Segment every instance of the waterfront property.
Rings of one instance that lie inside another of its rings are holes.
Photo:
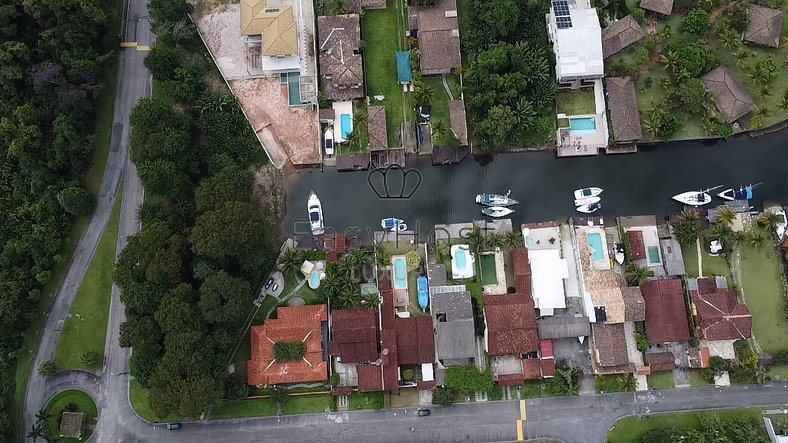
[[[727,359],[735,359],[733,344],[736,340],[752,338],[752,317],[748,308],[738,302],[734,293],[728,289],[726,280],[723,276],[715,279],[702,278],[686,280],[692,303],[692,311],[701,345],[709,348],[711,356],[720,356]]]
[[[418,49],[421,53],[420,64],[421,73],[426,76],[451,74],[461,63],[459,24],[458,24],[456,0],[437,0],[434,4],[427,6],[410,6],[408,19],[410,35],[418,38]]]
[[[467,244],[463,245],[452,245],[450,249],[451,258],[452,279],[465,279],[473,277],[475,274],[475,256],[471,253]]]
[[[474,362],[477,354],[474,325],[474,319],[470,293],[466,289],[464,285],[440,286],[430,288],[430,303],[432,316],[435,320],[436,346],[437,359],[443,367],[470,364]]]
[[[719,66],[702,77],[702,80],[705,86],[713,95],[715,99],[714,104],[723,119],[727,123],[732,123],[750,113],[755,106],[754,101],[734,74],[732,70],[724,66]]]
[[[633,151],[635,148],[634,143],[642,138],[641,120],[638,110],[638,106],[634,80],[630,77],[607,77],[605,81],[608,106],[610,112],[611,134],[611,144],[631,144]]]
[[[320,80],[321,90],[327,99],[334,101],[344,101],[362,98],[365,97],[363,65],[360,47],[361,39],[359,14],[354,14],[341,15],[319,16],[318,21]]]
[[[627,237],[629,245],[629,260],[642,267],[646,267],[652,270],[657,277],[665,275],[660,247],[660,241],[657,226],[656,216],[650,215],[648,216],[630,216],[618,218],[618,223]]]
[[[646,334],[651,345],[665,344],[672,342],[687,342],[690,338],[682,279],[665,279],[663,280],[651,280],[642,284],[640,288],[645,305]]]

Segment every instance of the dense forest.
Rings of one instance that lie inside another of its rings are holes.
[[[191,7],[183,0],[152,0],[149,5],[159,41],[145,60],[161,92],[139,102],[131,114],[130,154],[146,190],[146,200],[138,212],[143,225],[141,232],[131,238],[117,261],[115,275],[128,318],[121,328],[121,346],[131,347],[130,372],[149,392],[150,408],[162,419],[172,412],[195,418],[224,395],[246,396],[245,380],[227,375],[227,366],[259,287],[276,256],[271,224],[253,195],[253,163],[255,154],[261,147],[235,99],[226,92],[207,87],[212,64],[187,15]]]
[[[17,351],[43,287],[51,279],[53,267],[68,260],[60,254],[76,216],[91,213],[92,198],[80,183],[94,147],[94,123],[97,101],[104,90],[103,76],[118,46],[117,38],[112,38],[113,13],[99,0],[41,0],[37,1],[5,0],[0,7],[0,427],[0,440],[8,442],[11,404],[15,389],[13,377]]]

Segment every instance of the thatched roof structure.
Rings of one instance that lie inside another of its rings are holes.
[[[606,80],[608,103],[610,110],[610,118],[613,138],[618,142],[626,142],[642,139],[642,133],[641,124],[634,82],[631,77],[608,77]]]
[[[752,4],[749,8],[750,14],[750,23],[744,35],[746,41],[775,48],[779,47],[782,30],[783,20],[783,12],[780,10]]]
[[[640,2],[640,7],[646,10],[649,10],[666,16],[672,13],[673,4],[673,0],[644,0]]]
[[[368,122],[369,144],[369,151],[380,151],[388,149],[388,138],[386,122],[386,112],[384,106],[368,106]]]
[[[603,56],[605,59],[621,51],[644,38],[644,33],[641,27],[630,14],[602,30],[602,36]]]
[[[716,107],[726,123],[732,123],[750,112],[754,106],[754,102],[742,85],[730,69],[724,66],[719,66],[702,77],[702,81],[707,89],[714,95],[716,103]]]

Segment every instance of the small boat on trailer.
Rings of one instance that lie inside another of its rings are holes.
[[[579,206],[576,209],[576,211],[587,214],[593,213],[601,209],[602,205],[598,202],[594,203],[592,203]]]
[[[722,199],[730,201],[739,200],[751,200],[753,197],[753,189],[762,183],[758,183],[754,185],[742,186],[737,190],[732,188],[729,188],[716,195]]]
[[[721,185],[704,190],[696,191],[689,191],[675,195],[672,198],[677,201],[686,205],[693,206],[702,206],[711,202],[712,198],[708,192],[721,188],[723,186]]]
[[[519,202],[509,197],[512,191],[508,191],[505,195],[486,193],[480,194],[476,196],[476,203],[481,204],[487,206],[493,206],[502,207],[514,205],[518,204]]]
[[[515,211],[511,209],[506,207],[500,207],[495,206],[483,208],[481,212],[485,215],[490,217],[497,218],[505,216],[510,214]]]
[[[574,198],[578,200],[591,197],[595,197],[599,195],[603,192],[603,189],[598,187],[588,187],[586,188],[578,189],[574,191]]]
[[[308,211],[311,230],[313,235],[320,235],[324,233],[324,226],[322,206],[320,201],[314,191],[311,191],[308,199]]]
[[[408,230],[407,225],[404,220],[393,217],[382,219],[381,223],[381,227],[389,231],[402,232]]]
[[[597,196],[593,196],[595,197],[590,197],[579,199],[575,199],[575,206],[581,206],[600,202],[601,198]]]

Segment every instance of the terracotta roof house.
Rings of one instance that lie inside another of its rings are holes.
[[[725,122],[732,123],[752,111],[754,106],[754,102],[731,70],[724,66],[719,66],[700,78],[705,86],[715,97],[715,105]]]
[[[629,361],[626,342],[625,329],[623,324],[604,324],[596,323],[592,325],[592,338],[594,361],[598,368],[598,372],[626,372],[629,368]]]
[[[673,0],[644,0],[640,2],[640,7],[646,10],[652,11],[666,16],[672,13],[673,4]]]
[[[364,364],[360,365],[356,365],[356,369],[358,378],[358,390],[361,392],[375,392],[384,390],[382,365],[368,364]]]
[[[446,366],[467,364],[473,361],[476,355],[474,320],[470,293],[466,290],[461,291],[432,293],[430,297],[430,303],[432,315],[435,319],[436,344],[437,358]]]
[[[694,347],[689,349],[689,354],[688,359],[690,367],[695,368],[708,368],[710,365],[710,352],[708,347]]]
[[[646,304],[646,333],[650,343],[655,344],[674,342],[688,341],[690,336],[684,297],[684,291],[681,279],[667,279],[663,280],[650,280],[642,284],[640,288]]]
[[[423,75],[434,75],[449,74],[461,63],[459,29],[456,0],[437,0],[434,5],[410,7],[411,14],[416,16],[411,21],[411,25],[416,27],[419,49],[421,53],[420,68]]]
[[[286,56],[299,54],[297,32],[293,8],[288,2],[263,0],[240,0],[241,10],[240,17],[242,35],[259,38],[262,44],[261,53],[265,56]]]
[[[503,387],[506,386],[518,386],[523,384],[525,378],[523,373],[517,373],[515,374],[508,374],[498,375],[497,378],[498,385]]]
[[[362,56],[360,50],[361,33],[359,15],[355,14],[341,15],[319,16],[317,20],[319,41],[318,51],[319,55],[320,79],[321,90],[329,100],[344,101],[365,97]]]
[[[537,380],[542,378],[541,363],[540,359],[533,358],[533,359],[522,359],[523,369],[523,376],[525,380]]]
[[[467,129],[466,114],[463,100],[452,100],[448,102],[449,108],[449,116],[452,130],[457,138],[461,145],[465,145],[468,143],[467,138]]]
[[[645,245],[644,239],[642,231],[637,230],[627,231],[626,233],[630,243],[630,251],[632,260],[642,260],[647,258],[646,254]]]
[[[532,296],[532,291],[531,278],[532,272],[527,249],[523,247],[513,248],[511,252],[513,264],[513,270],[515,277],[515,289],[517,293],[529,296]]]
[[[774,9],[754,4],[749,5],[750,18],[750,22],[747,29],[744,34],[744,38],[746,41],[761,45],[777,48],[779,46],[782,33],[783,17],[783,12],[778,9]]]
[[[516,295],[496,295],[484,297],[484,307],[487,341],[488,355],[492,357],[510,355],[521,356],[525,354],[534,353],[539,350],[539,343],[534,305],[533,301],[530,296]]]
[[[748,339],[752,337],[752,316],[746,305],[738,303],[734,293],[727,289],[717,287],[715,281],[710,279],[697,279],[696,283],[688,282],[693,305],[697,318],[696,323],[699,329],[698,338],[702,340],[729,340]]]
[[[386,112],[384,106],[367,106],[368,116],[369,151],[380,151],[388,149],[388,137],[386,123]]]
[[[424,315],[420,316],[407,318],[395,318],[394,321],[396,332],[396,341],[399,365],[410,365],[428,363],[433,363],[435,360],[435,341],[432,317]]]
[[[634,81],[631,77],[609,77],[605,79],[612,132],[612,138],[619,143],[635,141],[643,138]]]
[[[659,353],[650,353],[646,354],[646,355],[651,372],[671,371],[676,368],[675,358],[672,352],[661,352]]]
[[[632,15],[628,15],[607,27],[602,30],[602,37],[603,55],[605,59],[623,50],[644,38],[644,33],[641,26],[637,22]]]
[[[324,345],[324,341],[327,334],[327,305],[308,305],[306,306],[279,307],[277,311],[277,319],[266,321],[261,325],[251,327],[251,359],[248,363],[247,370],[248,384],[254,386],[263,385],[325,381],[328,377],[328,367]],[[304,355],[299,361],[277,361],[275,355],[275,344],[303,342],[305,349]]]
[[[378,324],[376,312],[370,309],[345,309],[343,310],[334,310],[331,315],[331,332],[332,340],[329,344],[329,354],[339,356],[343,364],[354,363],[372,363],[378,358]]]

